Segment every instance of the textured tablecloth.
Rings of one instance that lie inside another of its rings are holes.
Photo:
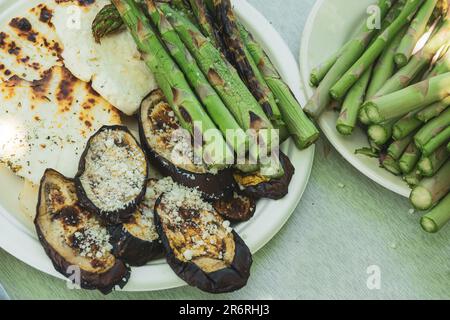
[[[247,287],[237,293],[213,296],[188,287],[159,292],[141,293],[114,293],[106,297],[96,292],[66,290],[65,283],[37,271],[0,250],[0,281],[13,299],[27,298],[36,299],[189,299],[339,299],[426,298],[450,298],[450,227],[436,235],[430,235],[423,232],[419,225],[419,215],[410,213],[411,207],[407,200],[377,185],[361,174],[336,153],[323,137],[318,145],[312,176],[306,192],[299,206],[285,227],[268,245],[255,255],[251,278]],[[301,33],[308,14],[314,4],[315,0],[248,0],[270,20],[288,44],[294,55],[298,56]]]

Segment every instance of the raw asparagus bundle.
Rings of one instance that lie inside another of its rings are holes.
[[[393,77],[388,80],[376,94],[376,96],[383,96],[399,90],[408,86],[417,75],[427,67],[429,66],[433,58],[440,49],[447,43],[450,36],[450,19],[446,19],[445,21],[439,29],[428,42],[423,49],[413,56],[409,63],[399,70]]]
[[[407,34],[403,39],[401,43],[397,49],[395,56],[395,61],[398,66],[402,67],[406,65],[411,57],[414,49],[416,45],[419,40],[424,34],[437,4],[438,0],[427,0],[424,4],[420,9],[408,29]]]
[[[442,229],[450,220],[450,194],[448,194],[438,205],[421,219],[421,224],[424,230],[430,233],[436,233]]]
[[[332,87],[341,77],[358,59],[364,51],[371,40],[377,34],[377,30],[368,26],[367,22],[365,20],[357,34],[346,46],[346,50],[342,53],[324,78],[305,107],[305,111],[314,118],[318,118],[327,107],[331,101],[330,96],[330,90]],[[382,19],[385,17],[392,5],[392,2],[388,0],[379,0],[378,5]],[[399,1],[397,5],[389,12],[391,19],[395,18],[401,11],[402,7],[401,1]]]
[[[401,13],[383,33],[381,33],[371,45],[355,63],[330,90],[330,95],[337,100],[341,100],[352,86],[375,61],[383,51],[384,49],[400,30],[408,23],[409,23],[420,6],[423,2],[423,0],[407,0],[407,1]]]
[[[139,9],[134,0],[112,0],[113,3],[117,9],[132,35],[148,67],[154,74],[158,84],[164,93],[183,127],[188,130],[193,136],[197,134],[196,130],[201,130],[202,134],[210,130],[218,130],[205,111],[193,92],[184,75],[159,41],[148,20],[144,13]],[[217,169],[225,168],[230,162],[233,156],[224,139],[219,138],[210,143],[206,141],[205,146],[204,159],[208,159],[208,164]],[[197,121],[203,125],[199,128],[193,124]]]
[[[450,95],[450,73],[445,73],[445,74],[428,79],[399,91],[380,97],[370,100],[363,105],[370,120],[374,123],[380,123],[384,121],[398,117],[425,107],[435,102],[443,99]]]
[[[422,210],[426,210],[430,209],[434,206],[443,198],[449,193],[450,189],[450,161],[447,161],[445,165],[433,176],[428,178],[423,179],[418,186],[414,188],[412,192],[410,197],[411,201],[415,208]]]

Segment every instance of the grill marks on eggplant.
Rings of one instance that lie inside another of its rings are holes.
[[[244,222],[249,220],[255,215],[257,201],[253,198],[242,194],[235,191],[232,197],[228,198],[221,199],[213,203],[214,209],[224,218],[234,222]]]
[[[224,221],[209,203],[203,201],[200,193],[196,190],[174,185],[171,191],[164,193],[158,200],[155,207],[155,219],[158,231],[166,251],[166,258],[168,263],[178,276],[189,284],[207,292],[216,293],[230,292],[241,288],[246,285],[249,277],[252,260],[251,253],[240,237],[231,229],[229,221]]]
[[[155,90],[144,100],[141,106],[139,121],[140,137],[148,156],[163,174],[171,177],[178,183],[187,187],[193,188],[197,188],[203,193],[206,198],[213,200],[219,199],[231,195],[235,188],[235,184],[231,170],[227,169],[216,173],[209,172],[205,165],[199,165],[193,162],[192,138],[186,131],[182,130],[180,125],[175,115],[170,106],[167,102],[161,90]]]
[[[275,200],[279,200],[285,197],[289,191],[289,186],[295,171],[295,169],[290,160],[286,155],[280,152],[279,156],[281,164],[284,170],[284,174],[281,178],[275,179],[269,179],[257,173],[255,174],[244,174],[240,172],[235,172],[234,177],[240,188],[245,195],[258,199],[262,198],[266,198]]]
[[[80,162],[79,171],[75,179],[79,198],[82,204],[111,224],[117,224],[129,220],[145,196],[148,165],[146,157],[136,140],[125,126],[105,126],[98,131],[89,141]]]
[[[107,294],[117,285],[123,287],[129,279],[129,270],[125,264],[111,253],[110,237],[107,230],[94,214],[80,206],[77,196],[73,180],[66,178],[54,170],[47,170],[41,181],[35,226],[39,239],[56,270],[67,277],[73,276],[75,268],[80,268],[81,287],[87,289],[97,289]]]
[[[111,228],[111,235],[114,248],[113,252],[118,257],[127,263],[133,266],[142,266],[155,259],[163,256],[163,248],[157,232],[154,220],[154,209],[157,198],[161,195],[159,190],[163,185],[164,181],[160,182],[156,180],[149,180],[147,187],[147,192],[144,201],[141,203],[129,222],[120,225],[115,227]]]

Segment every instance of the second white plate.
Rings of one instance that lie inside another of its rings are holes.
[[[300,58],[300,69],[302,81],[302,88],[305,98],[312,96],[314,89],[309,84],[309,76],[312,69],[324,61],[344,45],[355,28],[363,21],[367,8],[377,1],[371,0],[318,0],[309,16],[302,36]],[[407,184],[399,177],[394,176],[379,166],[378,160],[355,154],[355,150],[368,145],[367,136],[358,128],[351,137],[346,137],[339,134],[336,129],[337,112],[327,111],[320,118],[318,122],[323,132],[339,153],[349,162],[362,173],[377,183],[394,192],[406,197],[410,196],[410,190]]]

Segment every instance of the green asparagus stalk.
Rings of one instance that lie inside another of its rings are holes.
[[[389,27],[381,34],[377,38],[369,47],[358,60],[330,90],[330,95],[337,100],[341,100],[352,86],[375,61],[400,30],[409,23],[420,6],[423,2],[423,0],[408,0],[405,5],[401,13]]]
[[[369,127],[367,132],[369,137],[376,145],[381,146],[385,145],[391,138],[392,137],[393,127],[396,122],[396,120],[391,120],[383,123],[371,125]]]
[[[423,49],[413,56],[409,63],[401,69],[391,78],[385,83],[381,89],[377,92],[375,96],[378,97],[386,95],[404,88],[408,86],[416,76],[428,66],[429,66],[433,58],[442,46],[446,44],[450,35],[450,21],[448,18],[435,34],[428,42]]]
[[[426,0],[411,23],[406,35],[399,46],[395,55],[395,61],[398,67],[402,67],[406,65],[411,57],[414,49],[419,40],[425,33],[427,26],[432,15],[435,9],[438,0]]]
[[[310,82],[311,86],[317,87],[339,58],[345,51],[346,50],[349,43],[343,46],[343,47],[330,57],[324,62],[312,70],[310,76]]]
[[[433,119],[434,119],[444,112],[450,105],[450,97],[448,97],[438,102],[432,104],[419,112],[416,116],[417,119],[424,123],[426,123]]]
[[[217,129],[213,122],[209,117],[196,97],[181,71],[162,45],[151,27],[147,18],[137,6],[134,0],[111,0],[117,9],[132,35],[148,67],[154,74],[158,84],[164,93],[178,118],[183,128],[187,129],[194,137],[199,129],[203,136],[207,131],[211,132]],[[205,138],[205,149],[203,159],[207,159],[208,164],[212,167],[218,169],[226,167],[232,160],[233,155],[231,151],[228,147],[224,139],[215,138],[213,142],[209,142]],[[201,123],[200,129],[195,123],[197,122]]]
[[[428,79],[429,78],[448,72],[450,72],[450,50],[447,50],[443,56],[438,60],[432,70],[426,75]]]
[[[440,231],[450,220],[450,194],[448,194],[438,205],[421,219],[421,225],[423,229],[427,232],[432,233],[436,233]]]
[[[447,146],[447,150],[450,151],[450,141]]]
[[[450,109],[448,109],[438,117],[428,123],[419,130],[415,137],[415,141],[417,146],[422,150],[423,150],[426,144],[427,144],[434,138],[442,132],[448,127],[450,126]]]
[[[415,167],[420,159],[421,155],[420,151],[413,142],[411,143],[410,143],[401,157],[399,161],[399,165],[401,170],[404,174],[408,174],[412,172],[412,171]]]
[[[226,53],[232,63],[251,92],[261,105],[268,118],[272,121],[281,121],[282,117],[277,105],[275,99],[270,100],[268,96],[271,90],[266,91],[258,80],[250,63],[251,57],[247,51],[243,42],[240,31],[238,27],[237,19],[232,8],[230,0],[213,0],[214,10],[216,18],[216,23],[218,24],[221,35],[224,40]]]
[[[248,139],[246,139],[246,134],[242,129],[214,89],[210,84],[200,69],[197,63],[185,46],[174,29],[167,20],[164,15],[160,14],[153,1],[154,0],[145,0],[145,5],[149,16],[159,31],[160,35],[171,55],[183,72],[192,86],[211,117],[222,133],[224,137],[227,137],[228,130],[233,130],[236,134],[234,141],[229,141],[234,150],[238,153],[242,150],[247,150]]]
[[[250,53],[254,61],[257,61],[258,67],[272,92],[277,100],[284,121],[298,148],[303,149],[307,148],[317,140],[319,136],[319,132],[313,123],[303,111],[299,103],[287,84],[283,80],[268,56],[259,43],[255,41],[251,35],[241,25],[240,30],[242,38],[246,47]]]
[[[355,155],[362,155],[371,158],[379,158],[380,156],[379,151],[374,148],[370,147],[365,147],[355,150]]]
[[[401,169],[398,162],[395,159],[388,155],[387,155],[382,158],[381,161],[381,166],[389,172],[397,176],[401,175],[402,173]]]
[[[351,135],[353,132],[356,125],[360,107],[364,101],[366,90],[370,79],[371,73],[371,69],[368,69],[365,74],[352,88],[344,101],[337,123],[336,127],[339,133],[343,135]]]
[[[406,137],[419,128],[424,124],[416,118],[416,112],[411,112],[399,120],[394,124],[393,131],[393,138],[396,140],[402,139]]]
[[[419,210],[428,210],[438,203],[442,199],[449,193],[450,189],[450,161],[447,161],[444,165],[434,176],[423,179],[418,186],[414,188],[411,194],[410,199],[415,208]]]
[[[245,130],[254,130],[258,132],[265,129],[269,130],[273,128],[272,124],[263,111],[261,107],[239,76],[236,70],[224,60],[221,53],[189,20],[182,16],[168,5],[164,3],[158,3],[157,6],[166,17],[177,32],[183,42],[197,62],[202,71],[207,77],[210,83],[222,99],[241,127]],[[271,151],[271,145],[270,140],[276,141],[275,133],[269,140],[264,143]]]
[[[375,66],[368,90],[367,91],[367,98],[370,99],[374,97],[375,95],[392,76],[394,74],[396,66],[395,67],[394,56],[398,47],[406,32],[406,27],[403,31],[399,32],[389,46],[383,52]]]
[[[410,144],[413,140],[413,135],[410,135],[402,139],[398,140],[397,140],[391,143],[387,150],[388,155],[392,157],[392,158],[396,160],[400,160],[401,157],[404,153],[406,149]]]
[[[447,144],[447,143],[450,139],[450,126],[433,138],[424,146],[422,150],[423,154],[427,156],[431,154],[435,151],[440,147]]]
[[[366,110],[368,116],[373,123],[379,123],[394,118],[403,116],[411,112],[416,111],[442,99],[446,98],[450,93],[450,73],[445,73],[445,74],[428,79],[393,93],[367,101],[363,106]]]
[[[414,169],[409,173],[403,176],[403,180],[408,184],[410,188],[413,188],[417,186],[423,178],[420,172],[417,167]]]
[[[317,119],[330,103],[330,97],[329,92],[331,88],[340,78],[354,63],[362,54],[373,37],[377,34],[377,30],[370,28],[365,20],[362,26],[356,37],[353,38],[348,44],[346,49],[326,75],[305,107],[305,111],[312,117]],[[403,1],[398,1],[398,4],[390,11],[388,10],[392,7],[392,2],[388,0],[379,0],[378,5],[382,19],[389,13],[385,20],[394,19],[401,12]]]
[[[206,5],[204,0],[189,0],[193,13],[198,23],[200,29],[205,36],[209,37],[211,41],[212,41],[216,48],[223,50],[223,43],[218,33],[217,27],[215,29],[214,23]]]
[[[92,32],[96,42],[100,43],[101,39],[106,36],[113,33],[117,32],[123,28],[124,26],[123,20],[114,5],[110,4],[102,8],[95,18],[92,25]]]
[[[370,125],[371,123],[371,121],[367,114],[366,110],[365,110],[362,105],[359,110],[359,117],[358,117],[360,122],[365,125]]]
[[[444,164],[450,157],[450,152],[447,150],[446,145],[443,145],[439,148],[429,156],[422,157],[418,164],[418,168],[423,176],[430,177],[434,175]]]
[[[182,15],[186,18],[193,23],[197,20],[196,19],[193,13],[193,11],[188,1],[182,0],[171,0],[169,1],[173,8],[175,9]]]

